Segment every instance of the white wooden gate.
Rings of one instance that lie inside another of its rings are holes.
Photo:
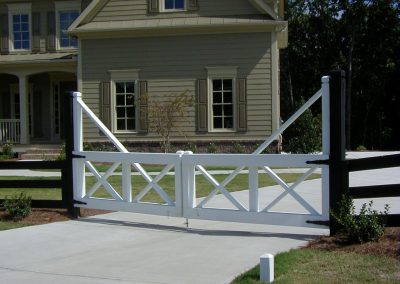
[[[329,220],[329,166],[311,162],[329,159],[329,77],[323,77],[321,89],[301,108],[276,131],[252,154],[196,154],[181,151],[175,154],[130,153],[92,112],[82,100],[80,93],[74,93],[74,197],[79,207],[132,212],[199,219],[281,225],[315,227],[310,221]],[[261,154],[274,140],[317,100],[322,97],[323,129],[323,150],[322,154],[297,155],[279,155]],[[83,113],[106,135],[115,146],[118,152],[96,152],[83,150],[82,119]],[[279,177],[279,168],[296,167],[306,169],[301,177],[293,183],[289,184]],[[313,173],[319,169],[322,176],[318,193],[313,186],[311,191],[307,189],[299,191],[299,186]],[[228,187],[230,182],[236,178],[245,176],[249,186],[233,193]],[[268,175],[280,186],[282,190],[263,188],[259,183],[261,175]],[[221,175],[216,176],[215,167],[231,168],[220,182]],[[107,170],[100,171],[95,167],[99,163],[105,163],[110,166]],[[202,187],[210,188],[208,193],[198,197],[197,193]],[[152,201],[148,201],[144,198],[150,191],[154,192]],[[291,203],[286,202],[284,207],[278,205],[289,197],[292,199]],[[156,173],[149,173],[143,165],[150,169],[157,168]],[[163,178],[169,179],[169,187],[162,183]],[[88,183],[88,175],[94,178],[95,182]],[[313,203],[308,197],[313,194]],[[140,177],[142,186],[138,186]],[[116,182],[121,190],[116,189]],[[118,179],[111,183],[110,179]],[[202,183],[197,182],[202,178]]]

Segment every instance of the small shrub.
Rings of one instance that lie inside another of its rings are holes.
[[[61,146],[59,155],[58,156],[56,159],[58,161],[62,161],[66,160],[66,145],[64,142]]]
[[[356,215],[354,203],[351,197],[343,196],[342,200],[339,203],[339,207],[338,212],[331,212],[331,216],[338,224],[341,228],[342,231],[350,242],[355,243],[362,243],[371,241],[375,241],[381,237],[384,233],[385,224],[384,223],[384,218],[380,215],[387,215],[390,207],[386,204],[384,212],[379,212],[373,209],[372,210],[373,201],[363,204],[358,215]]]
[[[217,151],[217,147],[214,143],[210,143],[207,147],[207,152],[210,153],[216,153]]]
[[[186,151],[192,151],[190,152],[196,153],[198,151],[197,146],[195,143],[190,143],[192,142],[188,143],[186,147],[184,148],[188,150]]]
[[[12,145],[11,143],[7,143],[2,145],[2,152],[0,152],[0,160],[5,160],[10,159],[14,157],[14,154],[12,150]]]
[[[83,143],[83,151],[93,151],[93,148],[91,144],[87,143]]]
[[[356,149],[356,151],[366,151],[367,149],[365,146],[361,145],[359,145]]]
[[[2,145],[2,154],[6,156],[12,157],[13,156],[12,145],[11,143],[7,143]]]
[[[15,221],[21,220],[22,219],[30,214],[31,210],[31,197],[27,196],[26,195],[26,194],[21,192],[20,194],[13,197],[9,199],[7,199],[3,202],[3,206],[7,214]]]
[[[245,146],[237,142],[236,141],[233,145],[233,153],[245,153]]]

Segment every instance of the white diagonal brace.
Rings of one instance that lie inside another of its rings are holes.
[[[282,181],[280,182],[276,181],[283,187],[285,191],[269,204],[266,208],[261,211],[263,212],[267,212],[274,206],[278,203],[288,194],[292,195],[292,197],[296,199],[309,213],[315,215],[320,214],[294,190],[299,184],[305,180],[315,171],[317,167],[310,168],[305,174],[298,179],[295,183],[290,186],[289,186],[276,175],[270,168],[266,167],[264,167],[264,171],[265,169],[269,175],[275,179],[273,176]]]
[[[159,185],[153,183],[152,185],[155,190],[164,201],[170,206],[174,206],[175,204],[171,199]],[[151,177],[141,165],[137,163],[133,163],[133,165],[136,169],[146,181],[149,184],[153,182],[153,180]]]
[[[253,153],[254,154],[260,154],[281,134],[308,109],[312,105],[322,96],[322,89],[320,89],[299,109],[283,124],[271,134],[271,136],[266,139],[266,141],[261,144]]]
[[[154,184],[156,184],[171,170],[174,166],[172,163],[171,165],[167,165],[153,180],[150,184],[149,182],[148,185],[134,198],[134,202],[140,202],[143,197],[150,191]]]
[[[111,176],[114,172],[120,165],[120,163],[115,163],[102,175],[101,180],[107,180],[109,176]],[[99,180],[98,179],[91,189],[87,194],[87,196],[91,197],[100,187],[102,184],[103,183]],[[91,168],[97,171],[91,163],[90,161],[85,161],[85,165],[90,169]]]
[[[101,131],[104,135],[106,135],[109,139],[120,152],[123,152],[128,153],[128,151],[126,148],[114,135],[104,124],[93,112],[83,101],[79,96],[77,100],[81,107],[82,109]]]
[[[289,189],[289,185],[278,176],[275,172],[271,170],[271,168],[265,166],[264,168],[263,166],[264,171],[276,182],[286,190]]]
[[[218,191],[222,193],[235,207],[241,211],[248,211],[248,209],[239,201],[236,198],[232,196],[230,192],[225,189],[223,185],[218,183],[202,166],[199,165],[195,167],[203,174],[203,175],[207,180],[215,186],[216,186],[214,190],[204,199],[203,198],[202,202],[196,207],[201,208],[207,204],[218,192]]]
[[[232,172],[221,184],[218,183],[219,186],[224,187],[238,175],[245,167],[243,166],[241,167],[239,167]],[[206,199],[208,198],[207,202],[218,193],[218,189],[214,189],[209,195]],[[198,165],[195,167],[202,172],[208,172],[202,166]],[[204,199],[203,201],[205,201]]]
[[[107,180],[103,175],[102,177],[90,162],[89,161],[86,165],[96,178],[103,186],[106,190],[113,198],[117,200],[122,201],[123,199],[116,191],[107,181]],[[93,196],[91,195],[87,195],[91,197]],[[94,193],[97,189],[93,192]],[[92,191],[91,189],[90,194]]]

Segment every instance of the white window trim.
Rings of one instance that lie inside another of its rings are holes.
[[[209,132],[220,133],[230,133],[237,132],[237,115],[236,104],[237,106],[236,97],[236,91],[237,73],[238,67],[232,66],[218,66],[216,67],[206,67],[207,71],[208,96],[208,126]],[[220,79],[232,79],[232,90],[233,112],[233,129],[218,129],[220,128],[215,129],[213,126],[213,107],[212,109],[213,97],[212,80],[217,80]]]
[[[8,10],[8,14],[9,36],[9,42],[10,52],[21,53],[27,53],[31,52],[32,48],[32,10],[31,12],[32,4],[30,3],[16,3],[14,4],[7,4]],[[15,49],[14,46],[14,41],[13,20],[13,15],[15,15],[16,14],[28,14],[29,16],[29,49]]]
[[[111,102],[112,118],[111,127],[113,133],[122,134],[133,134],[138,133],[139,122],[138,117],[139,113],[138,102],[138,85],[139,75],[140,69],[128,69],[124,70],[110,70],[109,72],[111,76]],[[125,131],[117,130],[117,118],[115,109],[116,101],[116,83],[119,82],[128,82],[126,81],[134,82],[135,86],[135,106],[136,104],[135,113],[135,131]]]
[[[61,51],[66,50],[77,50],[77,47],[61,47],[60,40],[60,19],[59,12],[68,11],[76,11],[80,13],[81,6],[79,1],[57,1],[53,3],[55,4],[56,23],[56,46],[57,50]]]
[[[184,0],[184,8],[182,9],[165,9],[165,0],[159,0],[160,13],[161,12],[165,13],[174,12],[183,12],[187,11],[187,7],[188,5],[187,0]]]

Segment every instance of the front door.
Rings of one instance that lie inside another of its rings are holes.
[[[65,130],[63,126],[64,124],[64,100],[70,92],[76,91],[77,86],[76,82],[72,81],[62,81],[53,83],[53,140],[58,141],[63,140],[65,136],[64,137]]]
[[[20,98],[19,89],[18,85],[16,85],[12,84],[11,86],[10,84],[10,104],[11,118],[14,119],[20,119]]]

